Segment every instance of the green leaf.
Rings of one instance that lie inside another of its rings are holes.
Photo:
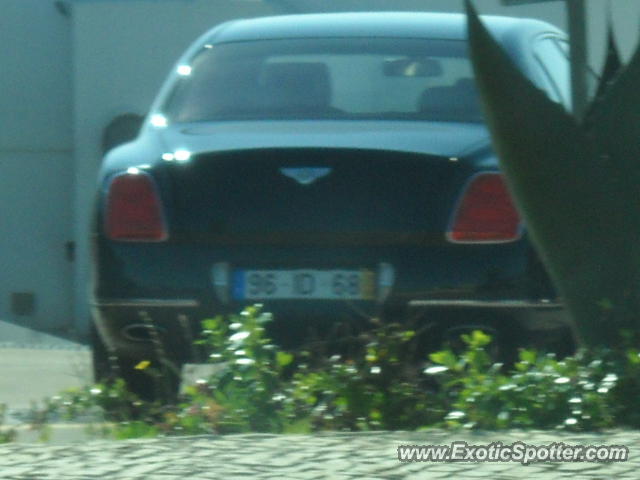
[[[636,365],[640,364],[640,353],[636,350],[629,350],[626,355],[628,360],[630,364],[635,365]]]
[[[433,362],[438,364],[443,365],[451,369],[454,368],[457,362],[457,358],[454,353],[450,350],[441,350],[443,351],[434,352],[429,355],[429,359]]]
[[[596,102],[593,103],[591,109],[595,108],[598,100],[605,96],[615,78],[622,71],[623,67],[622,61],[616,44],[611,19],[609,20],[607,39],[607,53],[595,96]],[[590,110],[585,117],[589,118],[591,114]]]
[[[278,351],[276,354],[276,361],[279,367],[283,368],[290,364],[294,360],[294,356],[291,354],[286,352]]]
[[[536,351],[527,349],[521,349],[519,353],[519,358],[521,362],[526,362],[530,364],[535,364],[537,359],[537,355]]]
[[[474,347],[483,347],[491,343],[492,337],[488,334],[480,330],[474,330],[471,334],[471,345]]]
[[[611,300],[607,298],[603,298],[597,302],[598,307],[603,310],[605,311],[609,311],[613,310],[614,306]]]
[[[581,124],[537,87],[519,70],[488,32],[467,0],[470,47],[475,74],[492,140],[509,188],[527,225],[528,232],[577,326],[574,331],[587,346],[614,345],[619,340],[617,329],[624,327],[640,328],[640,269],[640,217],[637,213],[637,190],[640,183],[640,115],[640,48],[590,111],[589,123]],[[608,298],[615,308],[610,314],[615,323],[602,320],[603,311],[593,299]]]

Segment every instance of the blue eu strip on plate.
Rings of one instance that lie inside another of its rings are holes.
[[[245,293],[244,289],[245,285],[245,270],[236,270],[233,274],[232,291],[232,295],[234,299],[241,300],[245,298]]]

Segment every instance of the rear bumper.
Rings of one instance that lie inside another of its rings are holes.
[[[466,300],[444,299],[430,299],[426,300],[412,300],[408,302],[408,308],[460,308],[508,310],[530,309],[553,310],[563,308],[563,304],[549,299],[531,300]],[[196,299],[166,299],[132,298],[130,299],[106,299],[95,301],[92,306],[99,308],[130,308],[134,309],[161,308],[189,309],[200,307],[200,302]]]
[[[569,316],[564,304],[556,299],[543,298],[528,300],[458,300],[450,299],[444,300],[434,299],[410,301],[408,305],[409,310],[414,315],[421,313],[427,314],[434,311],[465,315],[471,312],[478,313],[490,313],[509,318],[518,323],[522,328],[532,331],[551,331],[561,329],[568,329],[571,325]]]
[[[162,340],[164,350],[172,358],[182,361],[203,361],[192,345],[201,332],[201,320],[221,313],[236,314],[238,310],[230,309],[226,311],[215,312],[207,311],[196,300],[146,299],[105,299],[94,303],[94,317],[100,333],[108,346],[121,354],[137,358],[152,358],[158,353],[150,337],[148,328],[152,325],[155,332]],[[389,312],[389,318],[395,320],[398,313],[403,318],[410,318],[419,323],[431,324],[436,321],[437,329],[447,330],[447,325],[482,324],[487,322],[494,327],[502,322],[509,328],[517,326],[518,330],[545,335],[557,331],[569,329],[569,321],[565,310],[559,302],[506,300],[501,301],[439,300],[412,300],[408,305],[398,306]],[[349,324],[351,333],[367,326],[369,319],[383,315],[383,309],[378,305],[344,305],[340,306],[316,305],[312,307],[300,305],[297,311],[289,306],[284,309],[276,305],[266,310],[273,312],[276,320],[270,325],[269,336],[282,348],[295,348],[302,343],[318,338],[331,338],[343,330],[333,330],[339,325]]]
[[[93,303],[93,306],[99,308],[130,308],[134,309],[157,308],[175,308],[179,309],[190,308],[197,308],[200,306],[200,302],[195,299],[162,299],[140,298],[132,298],[130,299],[104,299]]]
[[[389,300],[406,304],[414,300],[442,299],[466,300],[500,300],[505,299],[524,300],[554,297],[554,293],[526,239],[506,244],[458,245],[447,243],[442,237],[439,243],[379,245],[365,243],[359,246],[346,244],[308,245],[303,246],[259,244],[255,245],[209,245],[205,243],[173,243],[143,244],[110,242],[97,235],[95,239],[94,264],[94,291],[96,299],[139,298],[162,299],[195,299],[203,305],[231,303],[225,296],[225,277],[237,269],[366,269],[381,274],[381,265],[390,265],[394,271],[393,286]]]
[[[460,325],[481,318],[492,322],[507,322],[527,331],[548,332],[569,328],[569,319],[562,304],[544,299],[539,301],[519,300],[474,300],[430,299],[426,300],[413,300],[403,305],[383,306],[374,302],[348,303],[339,305],[317,302],[313,303],[277,304],[267,305],[266,310],[274,314],[276,319],[270,327],[269,335],[276,343],[285,348],[294,348],[310,338],[331,336],[335,327],[340,324],[350,324],[353,332],[365,327],[370,318],[388,315],[390,319],[397,320],[396,316],[415,319],[424,323],[431,323],[435,320],[445,330],[448,323]],[[95,321],[102,336],[111,349],[138,358],[153,357],[157,352],[147,330],[152,326],[170,356],[183,361],[201,360],[192,345],[201,332],[201,321],[217,314],[238,314],[240,309],[228,308],[215,312],[208,310],[195,299],[164,299],[133,298],[129,299],[103,299],[94,302],[93,307]]]
[[[408,304],[409,307],[414,309],[423,308],[453,308],[480,309],[503,310],[515,311],[523,309],[527,310],[531,309],[536,310],[555,310],[563,308],[563,304],[558,301],[549,299],[529,300],[481,300],[431,299],[425,300],[411,300]]]
[[[160,340],[161,348],[173,359],[190,359],[195,357],[193,345],[200,332],[200,321],[205,318],[205,311],[197,300],[191,299],[113,298],[115,299],[94,299],[91,306],[93,319],[100,335],[109,349],[122,355],[140,359],[151,358],[160,353],[155,339]]]
[[[156,325],[173,350],[189,357],[186,339],[198,336],[201,320],[220,314],[237,314],[248,304],[261,303],[274,315],[274,335],[284,345],[305,334],[311,329],[326,330],[337,320],[347,319],[355,323],[390,312],[397,314],[436,312],[445,319],[450,311],[458,318],[464,317],[468,311],[499,312],[515,318],[528,328],[549,328],[565,324],[562,306],[554,300],[555,295],[545,275],[541,272],[526,240],[501,245],[453,245],[444,243],[425,246],[407,245],[381,246],[311,246],[301,247],[269,245],[255,246],[233,246],[170,243],[156,244],[132,244],[112,242],[96,237],[93,310],[98,329],[109,346],[136,356],[152,354],[149,343],[132,337],[140,333],[145,322]],[[376,272],[377,292],[375,301],[276,300],[242,301],[232,298],[231,272],[237,269],[263,268],[277,269],[298,268],[364,268]]]

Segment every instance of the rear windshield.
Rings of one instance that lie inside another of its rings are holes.
[[[386,119],[478,122],[482,120],[465,41],[455,40],[364,38],[320,38],[253,41],[204,46],[189,63],[178,67],[179,77],[163,108],[163,114],[172,122],[192,122],[226,120],[287,119]]]

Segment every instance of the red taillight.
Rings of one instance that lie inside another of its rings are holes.
[[[149,175],[143,172],[121,174],[112,179],[106,198],[105,219],[105,230],[108,237],[114,240],[129,241],[163,241],[168,237],[162,211],[162,207],[155,183]]]
[[[501,173],[483,173],[475,176],[468,185],[456,210],[447,236],[450,241],[475,243],[484,242],[504,242],[516,240],[521,236],[521,219],[513,203]]]

